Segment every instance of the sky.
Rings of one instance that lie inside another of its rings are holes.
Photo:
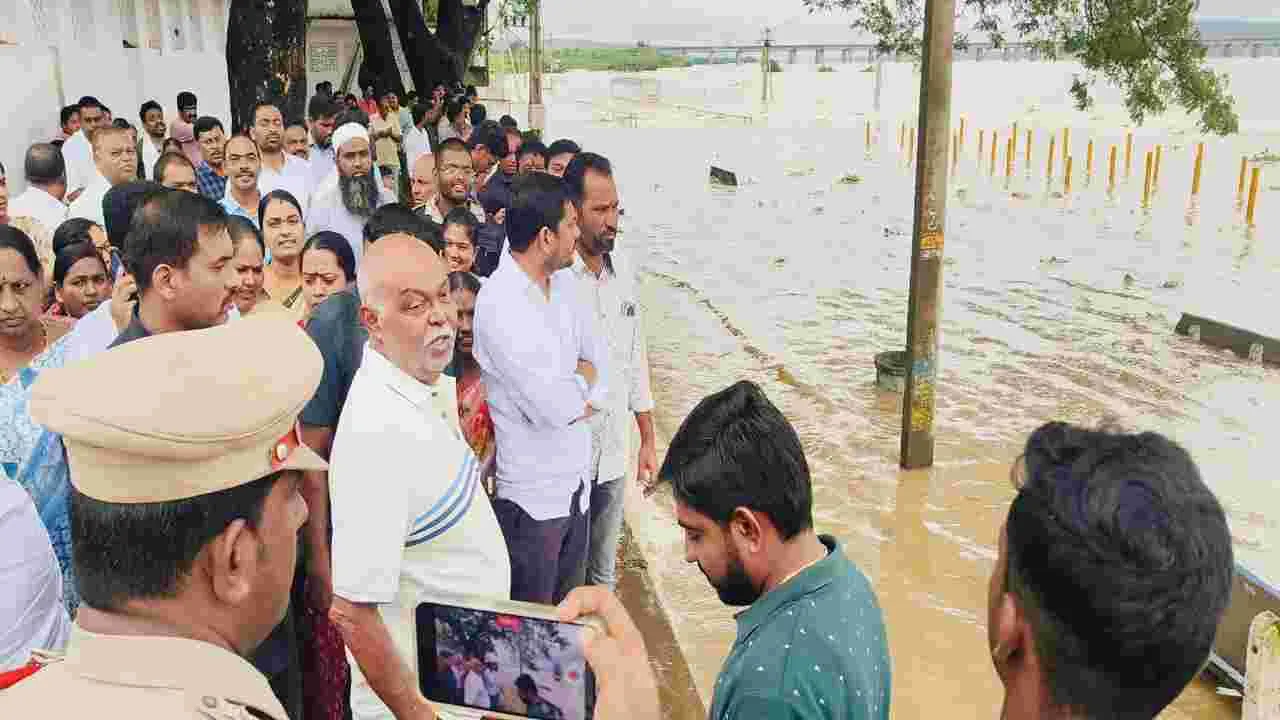
[[[544,3],[544,29],[555,38],[586,40],[632,44],[641,40],[653,43],[741,43],[757,41],[764,26],[777,27],[776,36],[779,42],[847,42],[850,38],[848,15],[838,12],[810,15],[801,0],[651,0],[635,3],[618,0],[587,2],[580,0],[550,0]],[[1280,18],[1280,5],[1272,0],[1201,0],[1200,15],[1210,16],[1265,17]]]

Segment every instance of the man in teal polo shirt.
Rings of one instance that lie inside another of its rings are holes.
[[[685,532],[686,562],[696,562],[725,604],[748,607],[736,616],[739,632],[715,686],[710,720],[741,718],[846,718],[854,720],[888,720],[892,674],[881,611],[869,582],[845,556],[835,538],[814,533],[812,518],[812,494],[808,467],[796,431],[754,383],[742,381],[701,401],[684,421],[671,443],[659,475],[673,485],[677,520]]]

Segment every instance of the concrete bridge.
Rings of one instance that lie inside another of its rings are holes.
[[[872,62],[882,58],[888,60],[906,60],[901,54],[880,54],[873,44],[849,44],[845,45],[777,43],[771,46],[771,57],[781,64],[794,64],[802,58],[811,59],[814,65]],[[1280,57],[1280,35],[1273,37],[1214,38],[1203,43],[1210,58],[1251,58]],[[732,57],[734,63],[758,62],[763,50],[763,44],[738,45],[652,45],[659,53],[711,59]],[[964,50],[956,50],[956,61],[1033,61],[1041,59],[1039,50],[1031,43],[1006,43],[997,49],[990,43],[973,42]]]

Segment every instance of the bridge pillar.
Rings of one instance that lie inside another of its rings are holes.
[[[815,49],[815,64],[820,66],[824,64],[825,56],[824,52],[824,48],[819,47]]]

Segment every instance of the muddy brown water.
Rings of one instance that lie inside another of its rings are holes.
[[[1086,114],[1069,108],[1070,66],[1038,63],[957,65],[955,106],[969,130],[949,195],[934,469],[904,474],[896,463],[901,400],[874,387],[873,355],[903,346],[914,175],[897,151],[898,125],[911,119],[918,80],[908,65],[887,66],[883,114],[870,114],[872,75],[846,66],[831,74],[790,66],[774,80],[779,100],[763,115],[753,68],[701,68],[655,73],[639,82],[596,72],[553,76],[548,93],[549,138],[568,135],[613,159],[626,212],[619,244],[638,259],[660,434],[668,436],[698,399],[743,377],[760,383],[800,432],[813,473],[816,526],[835,535],[874,584],[886,617],[894,666],[894,718],[992,718],[999,713],[1001,692],[988,658],[985,633],[986,583],[996,556],[996,534],[1010,500],[1009,466],[1029,431],[1049,419],[1159,430],[1187,445],[1227,509],[1239,559],[1275,581],[1279,503],[1268,448],[1277,437],[1280,370],[1173,335],[1182,311],[1212,314],[1267,332],[1280,283],[1280,165],[1265,165],[1258,228],[1244,228],[1234,189],[1241,156],[1280,147],[1265,88],[1280,61],[1225,62],[1242,116],[1241,135],[1207,141],[1202,195],[1194,202],[1187,196],[1197,135],[1192,118],[1172,114],[1136,131],[1132,171],[1123,173],[1125,118],[1113,89],[1100,92],[1098,109]],[[712,684],[734,635],[733,617],[684,557],[667,493],[650,500],[631,497],[628,517],[646,572],[624,574],[622,589],[633,610],[644,613],[673,716],[698,717]],[[1234,718],[1240,705],[1199,680],[1165,713],[1169,718]],[[998,130],[1002,173],[1005,140],[1015,119],[1021,127],[1015,177],[989,177],[989,154],[977,157],[977,129]],[[1074,192],[1063,194],[1061,157],[1046,178],[1048,136],[1070,127]],[[1140,208],[1145,152],[1163,145],[1159,189],[1149,209]],[[710,188],[706,175],[712,163],[738,172],[739,188]],[[1119,146],[1120,178],[1111,193],[1103,175],[1110,146]],[[1095,140],[1094,176],[1084,173],[1088,140]],[[1033,130],[1033,163],[1024,163],[1025,132]],[[875,147],[864,148],[865,121],[876,126]]]

